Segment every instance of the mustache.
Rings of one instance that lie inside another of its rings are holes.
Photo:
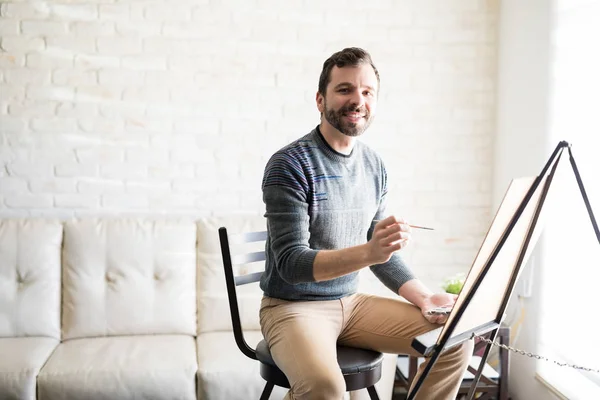
[[[359,113],[363,115],[369,115],[368,111],[367,111],[366,107],[359,107],[356,105],[349,105],[347,106],[343,106],[338,112],[341,114],[345,114],[351,112],[355,112]]]

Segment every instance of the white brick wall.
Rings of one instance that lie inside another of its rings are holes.
[[[260,189],[263,167],[272,152],[313,128],[319,122],[314,100],[321,64],[332,52],[351,45],[368,48],[381,72],[382,84],[377,120],[363,138],[385,158],[390,176],[392,210],[414,222],[435,227],[436,232],[418,232],[407,258],[431,280],[468,268],[489,221],[492,140],[494,121],[497,1],[468,0],[275,1],[271,0],[95,1],[8,1],[2,2],[0,10],[0,216],[45,215],[65,216],[104,213],[163,213],[200,215],[263,210]]]

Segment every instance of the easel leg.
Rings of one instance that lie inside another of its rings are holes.
[[[469,392],[467,396],[467,400],[472,400],[474,397],[478,383],[485,365],[491,349],[490,343],[486,344],[484,353],[481,360],[480,364],[471,384]],[[498,332],[498,329],[494,329],[490,335],[490,340],[494,341]]]
[[[501,348],[499,357],[501,364],[501,371],[499,379],[499,400],[508,400],[508,387],[509,365],[509,359],[508,350],[502,349]],[[499,335],[499,340],[500,344],[508,346],[510,338],[510,332],[509,328],[504,327],[500,328]]]

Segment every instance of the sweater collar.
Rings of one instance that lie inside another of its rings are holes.
[[[318,125],[317,125],[313,132],[313,137],[316,143],[321,150],[330,158],[337,161],[345,163],[349,162],[353,159],[356,152],[356,146],[358,142],[355,143],[355,145],[350,154],[346,155],[336,151],[331,147],[322,134]]]

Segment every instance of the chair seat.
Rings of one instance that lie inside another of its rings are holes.
[[[338,363],[343,374],[345,375],[366,372],[372,370],[382,363],[383,359],[383,354],[375,351],[338,345],[337,352]],[[271,355],[269,347],[264,339],[257,344],[256,353],[258,360],[273,367],[278,368]]]

